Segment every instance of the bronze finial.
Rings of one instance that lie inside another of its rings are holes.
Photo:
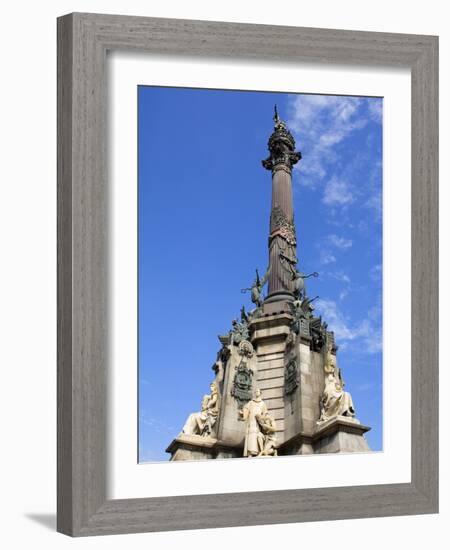
[[[274,108],[274,115],[273,119],[276,125],[278,124],[280,120],[277,109],[277,105],[275,103]]]

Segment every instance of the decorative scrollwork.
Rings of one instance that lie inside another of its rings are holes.
[[[231,395],[240,401],[249,401],[252,397],[252,386],[253,370],[247,366],[247,362],[254,354],[254,349],[251,343],[247,339],[240,342],[238,348],[238,352],[241,357],[241,361],[237,366],[233,382],[233,386],[231,390]]]
[[[287,217],[283,211],[279,206],[275,206],[272,210],[271,217],[271,233],[269,237],[269,241],[278,236],[279,236],[285,240],[288,244],[292,246],[296,246],[296,238],[295,227],[294,223],[289,221]]]
[[[236,368],[236,371],[233,382],[233,386],[231,390],[231,395],[240,401],[249,401],[252,397],[252,383],[253,371],[249,368],[247,366],[245,362],[241,362]]]
[[[252,357],[254,354],[254,349],[252,344],[248,340],[245,340],[241,341],[238,347],[238,353],[242,356],[246,357],[247,359]]]

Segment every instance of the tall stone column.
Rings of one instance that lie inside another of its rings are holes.
[[[297,262],[296,249],[296,235],[293,214],[292,185],[292,168],[301,158],[301,153],[295,150],[295,140],[283,121],[279,117],[275,106],[274,130],[269,139],[268,146],[270,154],[268,158],[262,162],[265,169],[272,171],[272,197],[269,242],[269,258],[268,295],[265,302],[269,303],[284,300],[293,301],[294,282]]]

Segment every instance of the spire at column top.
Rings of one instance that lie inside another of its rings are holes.
[[[280,120],[279,117],[277,109],[277,105],[275,103],[274,108],[274,116],[273,118],[275,125],[276,126]]]
[[[298,162],[301,158],[301,153],[295,150],[295,141],[285,122],[280,119],[276,104],[274,107],[274,130],[269,139],[268,143],[268,147],[270,154],[268,158],[262,161],[262,165],[269,170],[274,170],[276,166],[281,165],[286,169],[291,170],[292,166]]]

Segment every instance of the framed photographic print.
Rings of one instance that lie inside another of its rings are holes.
[[[168,447],[173,460],[334,452],[368,451],[367,428],[356,419],[354,402],[361,400],[362,416],[373,421],[370,449],[381,450],[382,430],[381,399],[381,290],[382,98],[139,86],[138,94],[139,202],[138,266],[139,272],[139,461],[165,460],[164,451]],[[349,370],[352,394],[344,390],[343,371],[336,366],[337,344]],[[308,151],[302,156],[296,149],[294,134]],[[173,159],[174,128],[181,146]],[[182,352],[180,356],[171,351],[174,339]],[[201,389],[211,391],[200,405]],[[269,140],[268,158],[261,163],[258,154],[263,157]],[[284,122],[278,113],[284,111],[292,119]],[[233,301],[241,300],[233,319]],[[167,170],[169,157],[178,169]],[[260,273],[251,263],[268,267]],[[307,292],[307,285],[325,298]],[[241,270],[248,271],[247,281],[242,280]],[[214,331],[223,330],[218,340]],[[180,383],[171,388],[174,377]]]
[[[437,512],[437,37],[82,14],[71,14],[58,19],[58,307],[58,530],[74,536],[427,513]]]

